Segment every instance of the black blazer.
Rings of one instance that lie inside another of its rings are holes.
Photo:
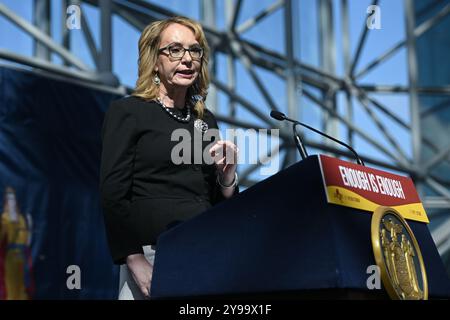
[[[102,130],[102,151],[100,175],[100,191],[108,241],[113,260],[117,264],[125,263],[125,259],[128,255],[143,252],[142,245],[156,244],[158,235],[176,223],[190,218],[204,211],[224,199],[219,187],[216,183],[216,169],[214,164],[209,165],[203,161],[199,164],[194,164],[195,156],[194,134],[199,135],[200,131],[194,128],[195,115],[191,116],[189,123],[183,123],[174,119],[157,102],[148,102],[136,97],[127,97],[113,102],[106,113]],[[171,134],[176,129],[185,129],[184,133],[189,133],[191,139],[187,140],[191,148],[191,164],[174,164],[171,159],[171,151],[181,140],[171,141]],[[203,119],[210,128],[218,128],[214,115],[206,109]],[[202,151],[220,137],[215,136],[211,140],[198,143],[197,148]]]

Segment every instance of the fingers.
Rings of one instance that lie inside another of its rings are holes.
[[[152,272],[150,272],[150,276],[148,282],[145,287],[146,294],[143,294],[147,297],[145,298],[150,298],[151,292],[152,276]]]
[[[146,279],[140,279],[143,281],[139,281],[139,288],[144,297],[148,299],[149,297],[150,299],[151,290],[151,286],[152,274],[151,272],[149,278],[146,277]]]
[[[217,161],[216,164],[220,165],[225,164],[226,157],[223,157],[223,158]]]
[[[213,145],[214,146],[210,148],[209,153],[213,155],[221,151],[222,149],[223,151],[223,145],[217,143]]]
[[[143,296],[148,299],[149,297],[150,299],[150,285],[147,289],[145,286],[141,286],[140,289]]]
[[[235,164],[237,161],[237,155],[239,151],[236,145],[229,141],[224,141],[220,140],[215,143],[209,150],[211,156],[216,164]]]
[[[127,260],[127,264],[131,273],[133,279],[139,289],[144,297],[149,298],[150,296],[150,291],[153,269],[153,265],[147,261],[143,254],[137,254],[134,258]]]
[[[234,157],[228,157],[226,156],[221,158],[217,157],[214,158],[214,163],[215,161],[216,165],[223,165],[236,164],[236,158]]]
[[[216,151],[222,148],[223,149],[229,148],[231,150],[239,151],[236,145],[230,141],[226,141],[220,140],[221,141],[217,141],[210,149],[209,152]]]

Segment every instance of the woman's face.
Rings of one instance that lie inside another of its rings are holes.
[[[166,89],[170,90],[170,88],[188,88],[194,83],[200,71],[201,63],[201,59],[193,59],[188,51],[184,52],[184,55],[180,58],[174,58],[169,53],[169,49],[165,49],[159,54],[155,71],[158,72],[162,83]],[[180,48],[201,48],[191,29],[183,25],[177,24],[171,24],[161,34],[160,49],[169,46],[172,48],[172,52],[180,52]]]

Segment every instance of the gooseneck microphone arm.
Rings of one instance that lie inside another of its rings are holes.
[[[320,131],[310,126],[295,120],[289,118],[284,114],[283,113],[278,111],[272,110],[270,114],[272,118],[282,121],[286,120],[298,125],[300,125],[313,131],[321,135],[326,137],[331,140],[345,147],[352,152],[355,157],[358,164],[361,165],[365,166],[364,162],[362,160],[357,153],[352,147],[347,144]],[[295,124],[294,126],[294,133],[297,137],[297,135],[295,131]],[[304,159],[302,153],[300,152],[302,156],[303,160]],[[301,146],[303,146],[303,143],[301,143]]]
[[[296,126],[300,124],[298,123],[293,123],[293,129],[294,141],[301,156],[303,160],[307,158],[308,156],[308,155],[304,146],[303,142],[301,138],[298,134],[296,130]]]

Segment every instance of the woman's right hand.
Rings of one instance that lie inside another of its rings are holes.
[[[128,256],[126,262],[135,282],[145,297],[148,298],[150,297],[150,288],[152,276],[153,269],[153,265],[149,263],[143,254],[133,254]]]

